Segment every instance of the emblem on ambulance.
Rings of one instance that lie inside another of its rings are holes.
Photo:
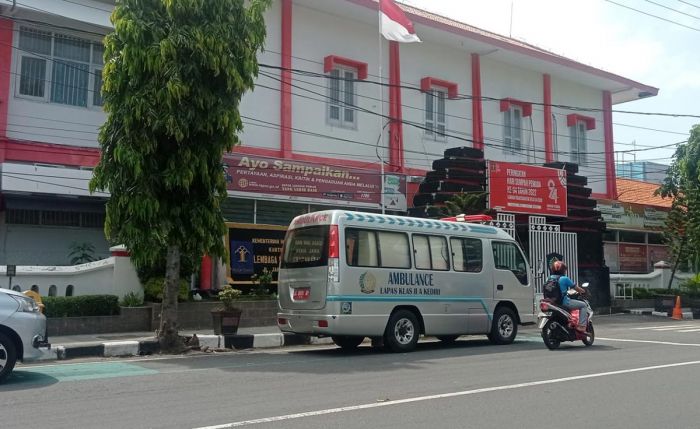
[[[360,276],[359,281],[360,288],[362,293],[369,294],[374,293],[376,285],[376,280],[374,276],[369,272],[365,272]]]

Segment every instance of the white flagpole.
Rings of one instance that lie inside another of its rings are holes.
[[[379,96],[381,113],[380,118],[380,154],[379,158],[380,162],[380,178],[381,182],[380,193],[380,202],[382,214],[385,214],[385,199],[384,194],[385,190],[384,165],[383,155],[385,146],[384,143],[384,101],[383,92],[384,94],[383,83],[383,37],[381,31],[381,0],[378,1],[378,2],[379,46],[379,85],[380,98]]]

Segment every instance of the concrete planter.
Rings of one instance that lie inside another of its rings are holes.
[[[151,331],[152,307],[120,307],[120,315],[112,316],[75,317],[47,318],[47,329],[49,337],[65,335],[79,335],[109,333]]]

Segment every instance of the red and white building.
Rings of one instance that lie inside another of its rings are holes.
[[[266,15],[267,40],[255,91],[245,96],[240,109],[245,125],[241,145],[227,158],[231,194],[224,211],[228,221],[285,225],[297,214],[323,207],[348,207],[380,211],[380,189],[385,188],[385,209],[404,212],[418,183],[447,147],[468,146],[485,149],[485,159],[537,164],[556,160],[577,162],[597,198],[616,199],[612,106],[657,94],[657,89],[572,60],[525,43],[408,6],[402,6],[423,43],[401,44],[380,39],[376,0],[276,0]],[[96,132],[105,119],[101,106],[102,36],[110,31],[109,15],[114,3],[107,0],[0,0],[0,264],[67,264],[68,244],[73,241],[94,243],[100,254],[109,252],[102,230],[105,195],[90,195],[86,187],[99,157]],[[388,175],[382,188],[380,180],[382,169]]]

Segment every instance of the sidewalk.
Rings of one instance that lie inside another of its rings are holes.
[[[128,333],[117,333],[86,335],[56,336],[48,339],[52,345],[51,350],[46,350],[41,360],[61,360],[85,357],[122,357],[148,355],[158,353],[160,348],[153,332],[132,332]],[[281,332],[277,325],[260,327],[239,328],[237,334],[232,336],[215,335],[212,330],[181,330],[180,335],[188,337],[196,333],[200,350],[231,349],[236,350],[254,348],[265,348],[309,344],[329,344],[333,342],[328,338],[319,339],[306,336]]]

